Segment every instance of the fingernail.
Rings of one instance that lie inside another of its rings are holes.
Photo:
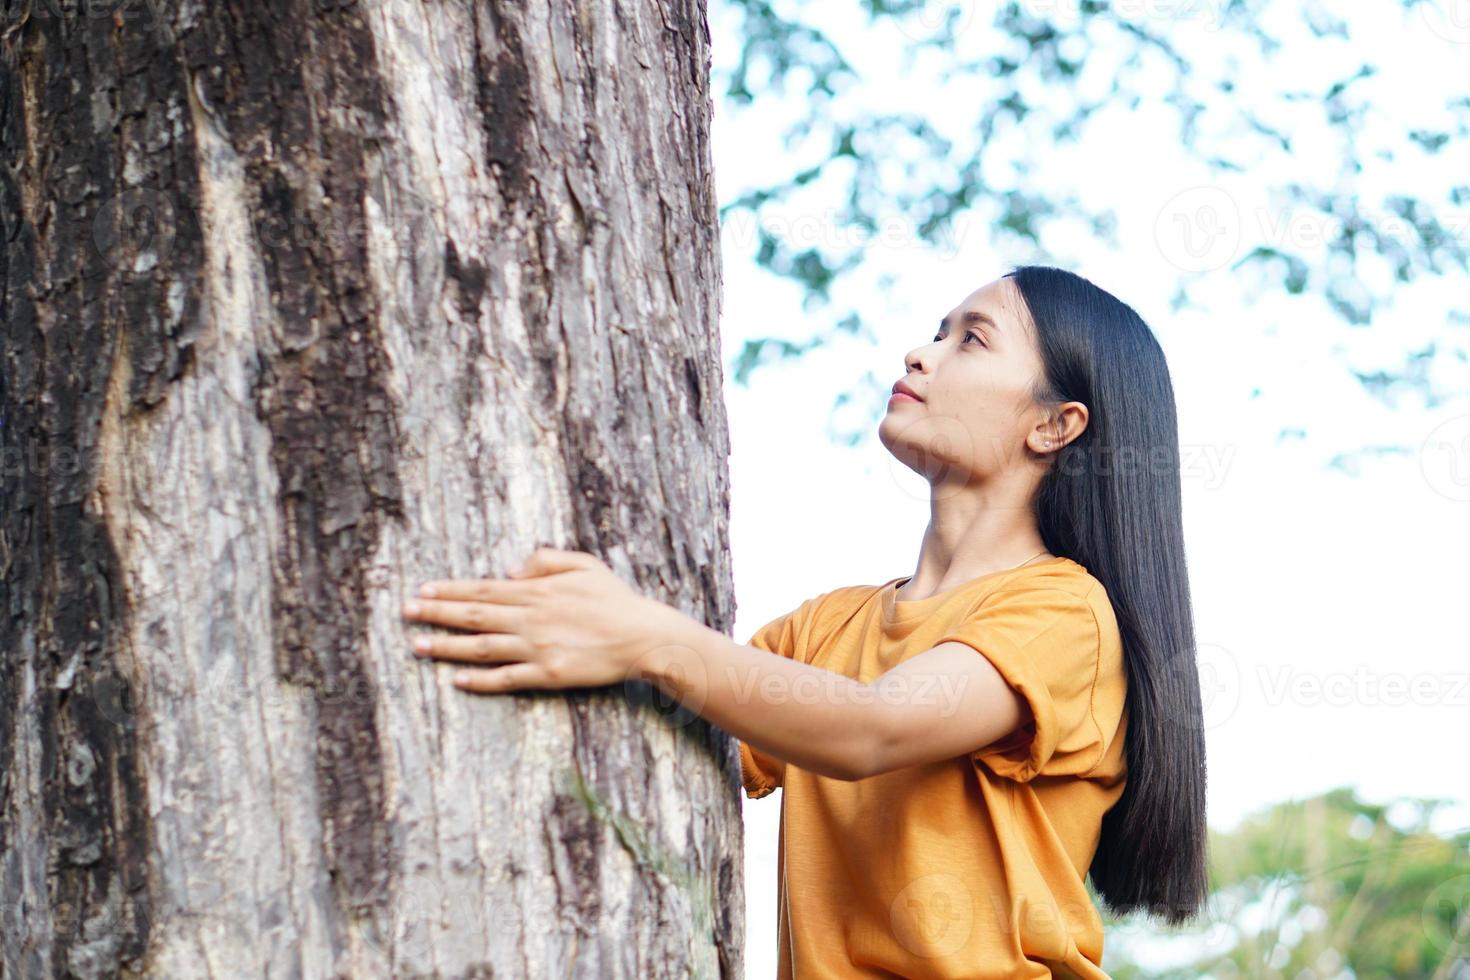
[[[437,589],[431,584],[424,584],[420,590],[420,594],[425,597],[433,597],[437,595]]]
[[[415,601],[407,601],[402,608],[405,615],[413,616],[418,615],[421,611],[421,605]]]
[[[421,636],[414,639],[413,646],[416,651],[423,652],[428,652],[431,647],[431,641],[426,637]]]

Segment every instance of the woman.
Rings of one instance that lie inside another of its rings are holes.
[[[947,314],[932,341],[911,351],[879,432],[882,445],[931,484],[931,514],[914,575],[822,593],[761,628],[745,646],[631,590],[589,554],[541,549],[507,580],[431,583],[416,619],[483,631],[477,636],[422,638],[427,656],[504,664],[460,672],[455,683],[482,692],[598,685],[644,676],[739,739],[743,783],[754,799],[781,787],[780,977],[1101,977],[1102,924],[1085,879],[1115,914],[1144,909],[1178,925],[1196,914],[1206,894],[1204,740],[1190,601],[1183,553],[1176,416],[1165,358],[1147,326],[1130,307],[1078,275],[1050,267],[1026,266],[980,288]]]

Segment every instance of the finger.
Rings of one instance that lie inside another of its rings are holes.
[[[500,693],[519,690],[546,688],[551,686],[551,680],[540,665],[532,663],[517,663],[493,668],[463,668],[455,671],[453,680],[457,688],[476,693]]]
[[[447,600],[488,602],[509,605],[526,605],[525,583],[510,579],[481,578],[477,579],[437,580],[428,582],[420,587],[420,596]]]
[[[476,662],[502,662],[510,660],[525,660],[534,652],[530,643],[523,637],[510,633],[488,633],[468,636],[422,635],[415,638],[414,653],[422,658]]]
[[[523,621],[523,608],[482,602],[431,599],[415,599],[404,604],[403,615],[407,618],[422,622],[479,632],[517,632]]]
[[[512,578],[522,578],[587,568],[599,560],[586,552],[541,547],[536,549],[521,565],[511,570],[509,574]]]

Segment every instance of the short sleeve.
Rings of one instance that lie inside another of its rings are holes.
[[[755,632],[746,644],[789,658],[800,659],[799,644],[803,641],[804,631],[820,596],[805,601],[795,609],[772,620]],[[784,774],[784,762],[737,739],[741,760],[742,782],[749,798],[758,799],[768,795],[781,785]]]
[[[1019,588],[991,593],[937,642],[964,642],[985,656],[1028,706],[1031,715],[1015,732],[969,754],[1001,777],[1024,782],[1045,771],[1086,773],[1100,757],[1103,737],[1091,711],[1102,656],[1098,623],[1087,598],[1059,588]]]

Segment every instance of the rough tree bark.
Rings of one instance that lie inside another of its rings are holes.
[[[725,733],[625,688],[480,698],[453,689],[446,669],[412,657],[399,603],[427,578],[499,575],[538,544],[593,551],[642,590],[729,634],[734,608],[727,536],[727,441],[718,335],[718,233],[709,141],[709,38],[702,0],[89,0],[0,0],[6,61],[0,69],[1,407],[5,483],[0,525],[0,885],[1,977],[740,976],[743,908],[738,760]]]

